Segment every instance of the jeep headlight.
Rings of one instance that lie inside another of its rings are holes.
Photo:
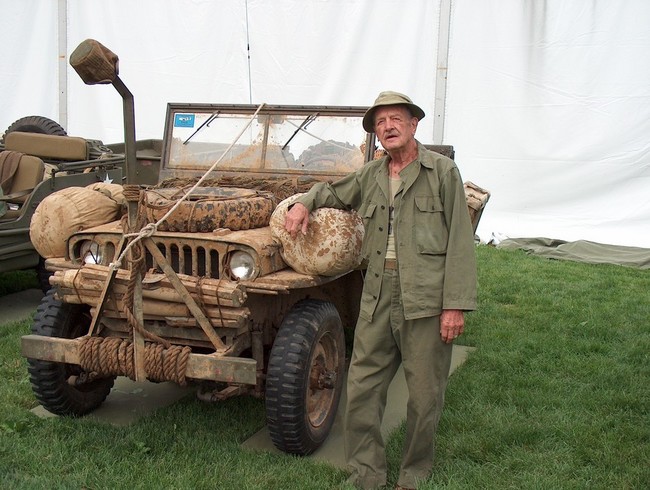
[[[254,258],[249,253],[242,251],[237,251],[230,254],[229,266],[230,272],[234,279],[241,280],[249,280],[254,278],[256,271]]]
[[[101,264],[103,259],[100,246],[98,243],[90,240],[85,240],[81,245],[79,249],[80,253],[79,257],[81,262],[87,264]]]

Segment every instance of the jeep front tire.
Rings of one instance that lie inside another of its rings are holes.
[[[28,359],[28,370],[33,391],[36,397],[46,410],[57,415],[74,416],[85,415],[101,405],[108,395],[114,383],[115,377],[101,378],[93,378],[92,374],[84,372],[79,366],[69,364],[32,359]],[[32,334],[44,336],[72,339],[80,337],[87,333],[91,322],[89,306],[63,303],[54,297],[54,291],[50,290],[42,300],[37,310],[32,327]]]
[[[318,449],[327,437],[333,424],[342,392],[345,363],[345,341],[341,319],[334,305],[326,301],[307,299],[297,303],[282,322],[270,353],[266,384],[266,407],[267,423],[272,441],[277,448],[285,452],[300,455],[307,455]]]

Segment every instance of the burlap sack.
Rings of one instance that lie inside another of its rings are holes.
[[[357,267],[361,261],[361,249],[364,233],[363,222],[356,212],[351,212],[328,208],[317,209],[310,214],[307,234],[303,235],[299,232],[294,240],[285,229],[284,222],[288,207],[302,194],[297,194],[282,201],[271,216],[270,225],[272,234],[282,245],[281,254],[286,263],[298,272],[315,275],[332,276],[347,272]]]
[[[127,206],[127,203],[123,193],[123,186],[119,184],[110,183],[104,182],[98,182],[93,184],[88,185],[87,188],[98,191],[117,202],[120,206]]]
[[[65,256],[67,239],[75,232],[95,226],[113,221],[119,218],[121,206],[115,201],[100,192],[88,188],[78,187],[69,187],[56,192],[46,197],[39,205],[35,211],[30,224],[30,238],[35,248],[42,257],[48,258]]]

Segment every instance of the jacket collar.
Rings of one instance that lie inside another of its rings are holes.
[[[417,141],[418,149],[418,160],[420,164],[430,169],[434,169],[434,164],[430,157],[429,159],[424,155],[426,155],[428,151],[424,146],[423,144],[416,140]]]
[[[418,147],[418,155],[417,159],[402,170],[400,174],[403,181],[403,191],[405,192],[413,185],[419,174],[422,166],[430,169],[433,168],[433,163],[426,156],[426,148],[416,139]]]
[[[429,169],[433,169],[433,162],[428,158],[426,156],[427,149],[417,140],[416,140],[418,147],[418,155],[417,159],[402,170],[400,174],[403,181],[403,191],[405,192],[415,181],[420,171],[420,166],[423,166]],[[384,194],[388,199],[388,164],[390,160],[390,156],[386,155],[381,160],[380,169],[376,176],[377,183]]]

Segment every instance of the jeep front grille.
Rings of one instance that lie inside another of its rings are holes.
[[[219,254],[217,250],[208,248],[195,244],[179,243],[172,239],[156,238],[155,241],[156,245],[173,269],[178,273],[194,276],[214,278],[219,279]],[[152,268],[162,270],[148,250],[146,252],[146,264],[148,270]]]
[[[172,237],[157,237],[151,238],[176,273],[200,277],[219,278],[219,261],[220,255],[217,248],[212,248],[209,242],[203,241],[182,240]],[[75,263],[83,262],[82,253],[82,244],[92,240],[99,244],[101,251],[101,265],[108,265],[117,258],[119,239],[115,234],[99,234],[92,236],[80,234],[71,240],[70,249],[70,256]],[[147,270],[154,269],[163,270],[147,249],[145,256]]]

